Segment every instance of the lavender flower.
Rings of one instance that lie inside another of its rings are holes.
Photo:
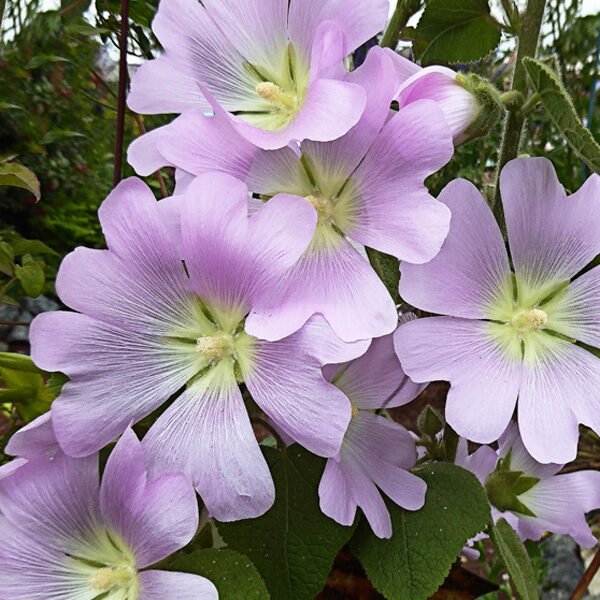
[[[265,199],[282,192],[302,197],[318,212],[318,223],[311,245],[270,298],[270,304],[262,310],[263,316],[253,315],[254,334],[267,339],[278,339],[294,332],[315,313],[323,315],[336,333],[347,342],[391,333],[397,325],[397,314],[390,296],[364,256],[362,244],[411,262],[421,263],[431,259],[439,250],[449,229],[450,211],[432,198],[423,184],[425,178],[445,164],[453,154],[452,140],[442,112],[432,101],[415,102],[392,117],[388,106],[397,89],[396,71],[387,51],[374,47],[363,65],[350,75],[350,80],[368,90],[367,109],[359,123],[344,136],[331,143],[303,142],[299,151],[290,147],[272,152],[259,150],[243,139],[231,125],[226,115],[215,106],[215,117],[207,118],[199,113],[185,114],[172,123],[137,140],[130,149],[129,158],[139,172],[147,175],[166,162],[193,175],[214,171],[226,172],[246,181],[251,191]]]
[[[166,51],[164,55],[141,66],[133,78],[129,104],[133,110],[142,113],[180,113],[192,109],[207,111],[212,108],[206,99],[209,93],[226,110],[236,130],[255,144],[265,148],[281,148],[293,140],[311,139],[324,141],[338,138],[357,122],[365,107],[365,94],[362,88],[345,80],[344,58],[360,45],[378,33],[385,26],[388,10],[388,0],[357,0],[351,4],[333,0],[210,0],[200,3],[195,0],[162,0],[152,28]]]
[[[212,583],[202,577],[192,574],[154,570],[152,566],[186,545],[192,538],[198,526],[198,511],[194,491],[188,479],[180,474],[167,474],[155,479],[148,479],[142,445],[129,428],[117,444],[109,459],[99,487],[98,454],[76,460],[59,452],[52,458],[40,456],[33,458],[0,482],[0,598],[7,600],[73,600],[102,598],[108,600],[161,600],[168,597],[183,600],[215,600],[219,597]]]
[[[597,542],[585,518],[587,512],[600,508],[600,472],[587,470],[563,474],[558,474],[565,465],[557,464],[541,464],[530,456],[520,438],[515,424],[511,424],[500,439],[498,452],[487,446],[482,446],[472,454],[468,454],[466,439],[460,440],[456,459],[456,463],[474,473],[486,487],[492,504],[492,515],[495,522],[504,517],[523,540],[539,540],[545,532],[570,535],[582,547],[593,547]]]
[[[64,259],[57,280],[57,290],[63,302],[78,312],[53,312],[37,316],[31,327],[32,357],[43,370],[64,372],[71,378],[51,407],[53,427],[62,449],[71,456],[85,456],[97,451],[123,432],[129,424],[144,419],[176,393],[184,390],[162,413],[143,440],[153,472],[180,471],[190,475],[211,514],[222,521],[262,515],[274,501],[272,478],[255,438],[238,383],[242,381],[256,402],[275,423],[316,454],[333,457],[339,450],[351,416],[351,405],[343,393],[322,377],[321,365],[351,359],[367,350],[368,341],[343,345],[317,316],[291,336],[274,343],[261,341],[248,332],[247,314],[275,290],[279,280],[305,250],[313,234],[316,218],[314,210],[302,199],[282,196],[273,200],[249,218],[245,185],[229,176],[216,174],[198,177],[185,196],[179,220],[174,218],[169,201],[157,202],[149,188],[136,178],[123,181],[101,206],[99,213],[109,250],[78,249]]]
[[[518,400],[518,424],[526,449],[539,462],[565,463],[575,458],[579,423],[583,423],[600,433],[600,361],[589,348],[600,346],[600,267],[581,272],[600,252],[600,177],[594,175],[574,194],[568,197],[557,180],[551,161],[541,158],[512,160],[502,171],[500,182],[514,274],[499,229],[484,199],[470,183],[460,179],[448,185],[439,198],[453,213],[451,231],[439,255],[426,265],[403,264],[400,291],[404,300],[426,311],[449,316],[425,318],[402,326],[396,334],[397,350],[403,368],[414,381],[448,380],[452,385],[446,404],[446,419],[460,435],[483,444],[497,439],[508,425]]]
[[[417,510],[424,505],[426,485],[423,480],[408,471],[416,464],[417,454],[413,437],[404,427],[380,415],[373,413],[374,409],[401,406],[413,400],[424,387],[413,383],[403,372],[394,352],[392,335],[374,339],[366,355],[342,365],[327,365],[325,372],[330,380],[347,395],[352,403],[352,419],[338,455],[328,460],[319,487],[320,505],[323,512],[341,524],[350,525],[354,522],[357,507],[361,508],[376,535],[382,538],[391,538],[392,527],[389,513],[379,489],[400,506],[409,510]]]

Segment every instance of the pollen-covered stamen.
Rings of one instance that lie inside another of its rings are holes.
[[[288,111],[295,111],[298,107],[298,97],[294,94],[285,91],[279,86],[272,82],[266,81],[258,84],[255,89],[258,96],[262,99],[276,107]]]
[[[548,315],[544,310],[537,308],[525,310],[520,311],[514,315],[511,321],[512,324],[518,331],[523,332],[541,329],[545,326],[548,320]]]
[[[322,198],[322,197],[314,195],[309,195],[305,197],[306,201],[314,207],[317,212],[320,221],[326,221],[331,220],[332,216],[332,205],[330,201]]]
[[[100,592],[107,592],[114,589],[121,589],[126,588],[134,583],[136,575],[135,569],[129,566],[124,566],[120,567],[105,567],[100,569],[93,575],[89,579],[89,585],[91,589]]]
[[[197,351],[211,361],[217,361],[232,354],[233,350],[233,339],[231,335],[224,334],[198,337],[196,341]]]

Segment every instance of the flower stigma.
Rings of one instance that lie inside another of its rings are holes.
[[[278,109],[287,112],[295,112],[298,108],[299,103],[297,95],[284,91],[282,87],[270,81],[264,81],[257,84],[255,89],[258,96]]]
[[[116,589],[124,589],[132,587],[135,583],[136,577],[136,572],[134,568],[130,566],[112,566],[98,569],[95,574],[89,578],[89,585],[92,590],[100,592],[107,592]]]
[[[199,353],[201,354],[211,361],[218,361],[228,356],[232,355],[234,348],[234,341],[232,336],[228,334],[223,333],[215,335],[201,336],[196,339],[196,347]]]
[[[518,332],[523,333],[530,331],[542,329],[546,324],[548,320],[548,315],[544,310],[537,308],[522,310],[515,313],[511,320],[511,324]]]

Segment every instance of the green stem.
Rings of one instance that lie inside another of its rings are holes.
[[[401,31],[406,25],[411,16],[415,14],[422,6],[422,0],[398,0],[397,5],[389,24],[383,35],[380,46],[395,50],[398,43],[399,36]]]
[[[521,20],[518,48],[511,89],[517,91],[526,96],[527,92],[527,82],[525,70],[522,64],[523,57],[535,57],[546,4],[546,0],[529,0],[526,11]],[[498,165],[495,199],[494,204],[494,213],[502,227],[504,219],[499,193],[498,177],[505,164],[518,156],[525,119],[524,111],[507,112]]]

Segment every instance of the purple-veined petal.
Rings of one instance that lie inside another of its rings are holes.
[[[46,412],[27,424],[12,435],[5,448],[5,453],[9,455],[29,459],[34,459],[38,457],[44,457],[49,458],[55,456],[60,450],[52,425],[51,416],[50,412]]]
[[[540,333],[532,358],[528,356],[529,349],[526,345],[523,380],[519,395],[518,423],[523,443],[529,452],[538,462],[564,464],[575,459],[579,434],[578,424],[583,423],[600,434],[600,359],[582,348],[559,338]]]
[[[349,526],[353,524],[355,519],[357,506],[352,494],[343,465],[335,458],[330,458],[327,462],[320,482],[318,490],[320,502],[320,508],[323,513],[342,525]]]
[[[226,362],[221,362],[189,387],[158,419],[143,440],[143,445],[148,456],[151,474],[182,471],[191,477],[210,514],[218,520],[229,521],[260,516],[269,509],[274,500],[274,488],[269,470],[256,441],[245,406],[231,367]]]
[[[276,342],[256,341],[254,357],[243,374],[245,383],[254,400],[275,424],[293,439],[317,455],[328,457],[335,456],[339,450],[351,416],[350,402],[342,392],[324,378],[320,368],[326,363],[347,360],[363,353],[368,345],[368,341],[345,344],[336,337],[321,317],[316,316],[310,319],[299,332]]]
[[[523,302],[534,303],[541,300],[559,284],[572,277],[600,253],[600,239],[596,232],[600,229],[600,176],[592,175],[578,192],[568,197],[558,180],[552,163],[546,158],[514,159],[504,167],[500,179],[500,188],[506,219],[510,248],[519,288],[519,296]]]
[[[401,110],[386,124],[352,177],[355,207],[354,224],[346,232],[353,240],[410,262],[421,263],[430,260],[438,253],[448,233],[450,218],[450,212],[447,207],[430,196],[423,182],[426,177],[443,166],[453,155],[453,147],[450,132],[440,109],[432,101],[419,101]]]
[[[177,121],[176,119],[173,123],[159,127],[148,132],[135,139],[128,148],[127,153],[127,159],[129,163],[140,176],[148,176],[165,166],[175,166],[175,163],[170,163],[161,152],[159,148],[159,143],[163,136],[167,134],[170,129]]]
[[[346,43],[345,50],[346,55],[381,31],[385,25],[388,15],[388,0],[357,0],[350,4],[342,0],[292,0],[290,4],[289,19],[289,36],[297,51],[307,58],[311,51],[318,26],[325,21],[332,21],[340,25],[344,33]]]
[[[218,600],[218,593],[216,588],[208,579],[194,574],[171,571],[149,570],[139,574],[140,590],[140,600],[163,600],[170,598],[181,600]]]
[[[400,90],[406,81],[414,75],[423,71],[423,68],[419,65],[396,52],[388,48],[383,49],[392,60],[396,72],[397,88],[395,95],[396,98]]]
[[[455,464],[471,472],[477,477],[481,484],[484,484],[487,477],[496,467],[498,456],[495,450],[488,446],[482,446],[476,450],[471,454],[468,453],[468,444],[466,438],[459,438],[455,459]]]
[[[397,322],[397,314],[394,303],[385,287],[366,259],[358,253],[346,239],[332,231],[333,238],[324,244],[311,246],[286,275],[280,286],[262,303],[255,306],[247,321],[247,329],[252,335],[269,340],[281,339],[299,330],[313,314],[321,314],[340,338],[346,341],[372,338],[393,331]]]
[[[52,404],[52,417],[55,434],[63,450],[73,456],[85,456],[100,449],[123,432],[130,423],[139,421],[156,409],[192,377],[203,365],[203,360],[193,347],[189,350],[165,343],[159,337],[116,327],[81,314],[58,311],[38,315],[32,326],[32,357],[40,367],[50,372],[61,371],[72,379],[64,385],[60,395]]]
[[[452,211],[450,231],[438,255],[429,262],[423,265],[401,264],[400,294],[408,302],[426,311],[468,318],[486,318],[493,314],[492,307],[512,300],[512,288],[510,284],[510,266],[501,233],[487,204],[477,189],[465,180],[455,180],[445,187],[438,199]]]
[[[182,474],[167,474],[148,481],[144,452],[141,444],[131,429],[127,429],[110,455],[104,471],[100,491],[100,503],[103,519],[123,537],[135,557],[138,569],[158,562],[186,545],[195,535],[198,525],[198,507],[191,481]]]
[[[449,381],[452,386],[448,395],[446,407],[446,419],[459,435],[480,443],[487,443],[497,440],[507,426],[514,410],[521,381],[521,359],[508,352],[490,331],[490,324],[486,322],[448,317],[434,317],[415,320],[400,326],[394,335],[395,347],[404,371],[416,382],[442,380]]]

